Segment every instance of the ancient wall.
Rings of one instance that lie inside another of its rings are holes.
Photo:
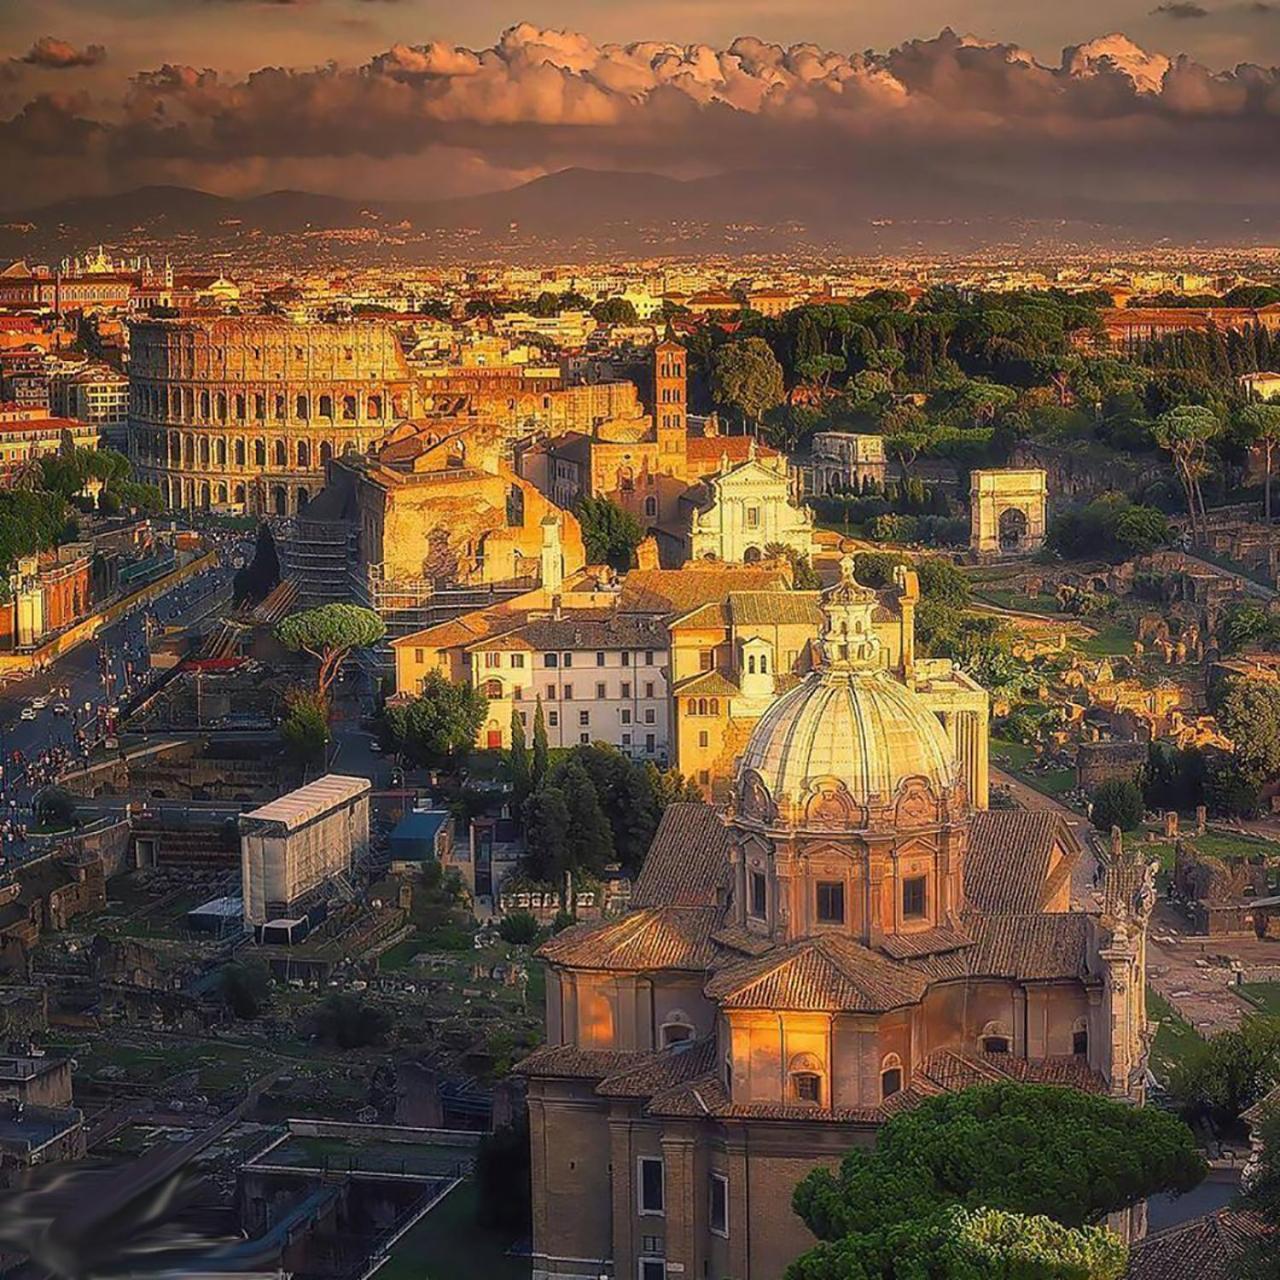
[[[1148,743],[1135,742],[1083,742],[1078,744],[1076,756],[1077,786],[1088,795],[1104,782],[1116,779],[1136,781],[1148,759]]]

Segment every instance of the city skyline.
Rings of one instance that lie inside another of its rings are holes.
[[[1156,204],[1253,208],[1273,202],[1280,180],[1269,142],[1280,85],[1280,15],[1265,4],[1136,6],[1129,13],[1085,3],[1065,22],[1017,13],[1008,5],[925,6],[905,22],[875,3],[858,20],[834,21],[829,6],[803,5],[783,17],[758,7],[649,5],[622,15],[603,6],[557,5],[521,23],[513,6],[494,2],[469,15],[434,15],[413,0],[207,1],[196,5],[62,3],[40,6],[5,5],[8,40],[0,72],[0,158],[17,177],[3,199],[10,210],[159,182],[239,196],[286,188],[377,199],[428,199],[503,190],[567,168],[628,171],[688,179],[755,171],[789,171],[803,181],[884,190],[896,216],[930,216],[939,191],[982,190],[986,204],[1013,198],[1043,215],[1080,198],[1138,209]]]

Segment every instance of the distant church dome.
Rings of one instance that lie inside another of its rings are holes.
[[[823,662],[799,685],[781,696],[757,723],[738,763],[737,810],[744,816],[802,826],[862,826],[869,811],[896,805],[903,782],[920,778],[936,802],[955,794],[961,775],[950,740],[939,721],[917,696],[883,668],[872,622],[876,594],[854,581],[850,560],[843,565],[843,580],[824,594]],[[916,813],[927,798],[918,783]]]

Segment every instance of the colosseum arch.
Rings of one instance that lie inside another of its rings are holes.
[[[219,467],[225,467],[227,463],[227,444],[225,438],[220,437],[215,442],[214,463]]]
[[[320,443],[319,450],[319,460],[322,466],[328,463],[333,458],[333,446],[329,441],[325,440]]]
[[[265,468],[267,454],[266,443],[262,438],[254,441],[254,457],[255,467],[260,468]]]
[[[237,438],[234,442],[234,465],[238,468],[244,468],[246,464],[246,445],[243,438]]]
[[[240,483],[235,485],[234,490],[234,502],[241,507],[245,506],[246,498],[246,489],[244,484]]]
[[[278,439],[274,442],[273,451],[273,461],[275,466],[283,468],[288,466],[288,455],[287,442],[283,439]]]
[[[300,469],[309,469],[310,465],[310,448],[308,442],[300,439],[297,443],[297,464]]]

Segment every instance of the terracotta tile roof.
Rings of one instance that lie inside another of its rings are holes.
[[[635,1063],[646,1055],[615,1051],[587,1050],[571,1045],[547,1046],[534,1050],[513,1068],[517,1073],[567,1079],[600,1080]]]
[[[714,601],[694,607],[690,611],[671,620],[671,627],[706,628],[716,628],[728,625],[727,603],[723,601]]]
[[[611,609],[569,611],[558,619],[550,617],[529,618],[501,634],[502,642],[522,641],[535,650],[665,649],[669,643],[667,629],[659,617],[635,612],[617,613]],[[478,641],[477,645],[495,643],[493,637]]]
[[[1082,1060],[1072,1057],[1061,1057],[1030,1061],[1008,1054],[963,1054],[953,1050],[943,1050],[929,1056],[920,1066],[920,1073],[942,1091],[954,1091],[975,1085],[1010,1080],[1031,1084],[1049,1084],[1067,1086],[1086,1092],[1101,1093],[1106,1091],[1106,1081]]]
[[[685,612],[699,605],[726,600],[732,591],[786,589],[786,574],[782,568],[758,569],[719,565],[713,568],[696,568],[633,570],[624,577],[618,606],[621,611],[662,612]]]
[[[758,956],[771,949],[775,945],[768,937],[753,933],[737,925],[728,925],[717,930],[713,935],[713,941],[722,946],[749,956]]]
[[[719,915],[715,908],[651,907],[634,910],[613,920],[573,926],[550,938],[537,953],[549,961],[574,967],[612,971],[638,971],[672,969],[687,971],[705,970],[715,958],[715,946],[710,939]]]
[[[1088,915],[1082,912],[1067,912],[966,918],[963,924],[979,944],[965,955],[969,974],[976,977],[999,977],[1044,980],[1085,977]]]
[[[745,462],[751,455],[751,444],[756,443],[756,456],[760,458],[777,457],[777,451],[746,436],[689,436],[686,442],[686,458],[689,463],[718,466],[721,457],[726,455],[731,463]]]
[[[686,1042],[654,1053],[640,1055],[641,1060],[604,1079],[595,1091],[603,1096],[647,1098],[707,1074],[715,1068],[716,1044],[714,1036],[708,1036],[699,1040]]]
[[[1193,1276],[1198,1280],[1231,1280],[1238,1275],[1238,1260],[1250,1247],[1268,1238],[1268,1229],[1262,1218],[1249,1211],[1224,1209],[1153,1234],[1132,1246],[1126,1280],[1183,1280]]]
[[[1041,910],[1053,850],[1056,844],[1065,852],[1068,869],[1079,856],[1079,844],[1059,814],[1044,811],[998,810],[975,813],[972,821],[965,864],[965,891],[969,904],[987,913],[1026,914]]]
[[[692,676],[674,686],[673,692],[680,695],[693,695],[716,696],[730,698],[739,695],[740,687],[727,678],[717,669]]]
[[[634,907],[717,907],[729,883],[731,842],[728,831],[719,813],[710,806],[693,801],[671,804],[664,812],[635,885],[631,901]]]
[[[894,962],[846,938],[827,933],[772,950],[759,957],[731,964],[713,976],[706,985],[706,994],[729,1008],[752,1008],[856,1012],[879,1012],[918,1002],[929,986],[929,978],[923,973]]]
[[[905,959],[955,951],[972,945],[973,940],[961,931],[945,927],[938,927],[920,933],[895,935],[885,937],[878,948],[894,959]]]
[[[734,625],[798,625],[811,627],[816,635],[823,623],[819,593],[815,591],[772,590],[768,591],[732,591],[728,599],[728,608]]]
[[[1277,1085],[1259,1101],[1241,1114],[1241,1119],[1250,1126],[1260,1124],[1272,1110],[1280,1109],[1280,1085]]]

